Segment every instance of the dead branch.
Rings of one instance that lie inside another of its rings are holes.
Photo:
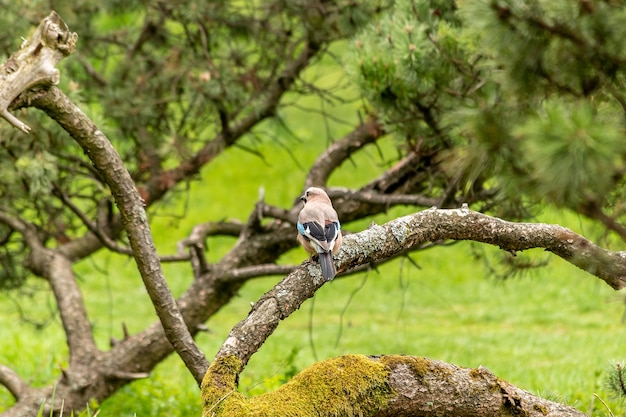
[[[0,115],[15,127],[27,133],[31,131],[29,127],[10,113],[8,109],[15,98],[22,93],[35,87],[57,85],[61,76],[56,68],[57,63],[66,56],[74,52],[78,35],[69,31],[65,23],[53,10],[40,24],[33,35],[22,44],[21,48],[6,61],[0,69]]]

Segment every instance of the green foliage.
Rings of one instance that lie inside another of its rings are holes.
[[[23,155],[16,160],[14,168],[18,177],[17,182],[25,182],[29,184],[29,197],[35,198],[42,194],[47,194],[51,192],[52,184],[56,179],[58,174],[56,158],[44,151],[32,156]]]
[[[624,368],[624,362],[613,362],[608,369],[605,379],[606,388],[614,397],[622,399],[626,398],[626,371]]]
[[[609,193],[615,185],[615,172],[623,166],[621,156],[626,150],[622,117],[615,113],[601,112],[586,101],[581,101],[572,103],[550,100],[545,102],[537,117],[531,117],[514,132],[515,138],[521,142],[522,165],[526,167],[527,176],[517,181],[536,194],[535,199],[539,201],[543,198],[556,205],[568,207],[577,207],[587,201],[593,201]]]
[[[393,11],[358,35],[355,52],[348,62],[352,75],[375,111],[384,118],[388,130],[408,139],[420,153],[433,147],[445,150],[438,155],[447,173],[466,191],[479,192],[485,188],[500,191],[499,203],[492,206],[495,214],[518,218],[528,216],[527,207],[544,202],[577,210],[587,204],[609,207],[620,193],[625,151],[623,116],[626,101],[622,93],[626,70],[622,42],[626,20],[624,9],[610,2],[532,1],[461,1],[457,2],[401,0],[395,2]]]
[[[624,57],[623,48],[619,46],[624,35],[624,22],[626,15],[620,2],[582,2],[538,0],[530,1],[510,0],[496,1],[461,1],[461,15],[468,30],[480,37],[483,50],[492,60],[492,68],[498,68],[506,75],[503,81],[514,94],[522,95],[543,94],[547,91],[552,93],[580,95],[602,94],[603,85],[617,81],[613,78],[622,71],[619,63]]]
[[[393,11],[361,33],[355,41],[355,47],[347,60],[350,70],[366,96],[381,113],[390,130],[402,129],[401,133],[414,140],[420,135],[441,142],[444,128],[436,123],[440,113],[446,110],[451,103],[449,96],[468,87],[467,75],[463,71],[467,60],[467,53],[463,47],[464,40],[458,36],[458,22],[454,14],[456,7],[454,1],[421,1],[401,0],[396,2]],[[425,112],[429,113],[422,118],[414,116]]]
[[[386,4],[384,0],[359,4],[347,0],[325,1],[200,1],[161,3],[117,0],[97,3],[85,1],[54,3],[55,7],[71,29],[79,34],[78,53],[60,63],[61,88],[97,125],[112,140],[139,188],[167,190],[148,202],[152,211],[167,210],[176,191],[185,192],[188,182],[198,178],[200,166],[189,170],[191,156],[215,139],[219,147],[230,146],[259,121],[277,112],[278,97],[294,82],[293,96],[317,93],[319,89],[301,81],[293,67],[305,67],[334,42],[350,36]],[[94,224],[99,222],[95,217],[112,199],[107,187],[79,148],[63,131],[42,114],[32,109],[22,116],[34,130],[27,136],[3,124],[0,134],[0,210],[14,217],[24,216],[36,226],[44,244],[53,247],[83,235],[89,228],[75,215],[78,209]],[[19,47],[20,39],[48,13],[48,2],[2,2],[4,13],[1,18],[0,51],[7,57]],[[27,254],[17,235],[6,232],[0,228],[0,287],[14,287],[23,283],[28,270],[22,268]],[[165,172],[181,165],[190,172],[180,183],[170,180]]]

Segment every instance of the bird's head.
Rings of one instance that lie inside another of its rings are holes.
[[[318,187],[309,187],[301,197],[299,198],[305,203],[310,200],[312,200],[318,198],[329,201],[330,203],[330,200],[326,192],[322,189]]]

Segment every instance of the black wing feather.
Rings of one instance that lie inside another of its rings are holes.
[[[304,227],[309,229],[309,232],[311,236],[321,242],[323,242],[327,240],[327,235],[322,227],[319,223],[315,222],[308,222],[303,224]]]
[[[333,222],[326,225],[325,230],[325,240],[330,243],[331,242],[337,237],[338,231],[338,227],[337,223]]]

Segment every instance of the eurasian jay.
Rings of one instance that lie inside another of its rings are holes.
[[[332,255],[338,252],[341,246],[342,238],[338,216],[332,205],[331,200],[323,189],[315,187],[309,187],[301,198],[305,205],[300,212],[298,218],[297,226],[298,234],[298,240],[305,250],[312,255],[318,255],[323,277],[327,280],[332,280],[336,274],[336,269],[333,260]]]

